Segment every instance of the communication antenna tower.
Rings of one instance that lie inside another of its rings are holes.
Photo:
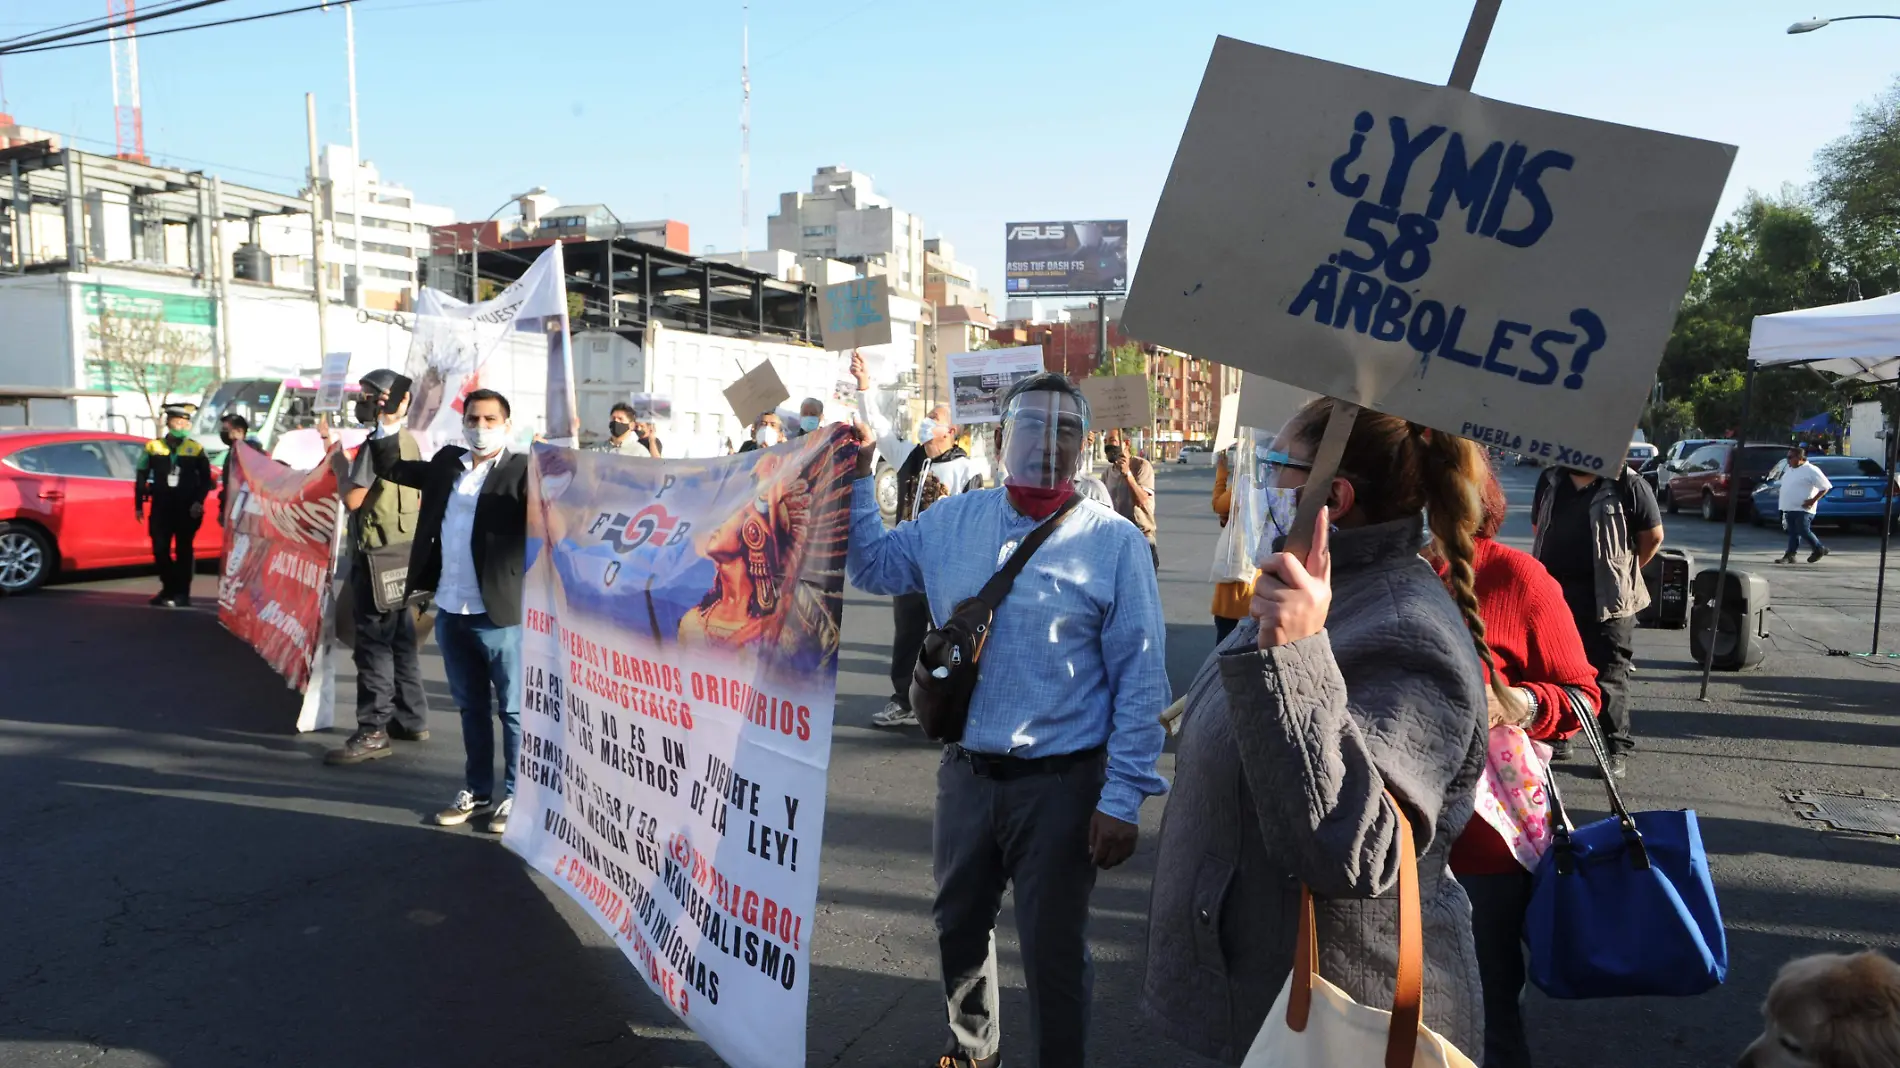
[[[113,70],[113,96],[116,154],[117,158],[140,163],[149,163],[143,144],[135,18],[135,0],[105,0],[111,27],[108,31],[110,56]]]

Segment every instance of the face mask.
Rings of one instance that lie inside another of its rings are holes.
[[[1113,444],[1109,444],[1104,447],[1104,455],[1107,462],[1113,464],[1119,461],[1122,457],[1123,451],[1121,446]]]
[[[479,427],[469,426],[464,428],[465,440],[473,452],[478,455],[486,455],[501,449],[509,439],[509,428],[505,425],[497,427]]]
[[[920,421],[917,431],[916,440],[919,445],[928,445],[935,436],[937,425],[934,420],[926,417]]]
[[[167,435],[174,440],[178,440],[183,438],[188,434],[188,429],[168,428]]]
[[[778,428],[767,425],[759,428],[755,431],[754,439],[756,443],[762,447],[770,447],[780,443],[781,437]]]
[[[1079,472],[1081,445],[1087,433],[1086,420],[1073,397],[1053,391],[1034,391],[1018,395],[1005,411],[1002,456],[1006,484],[1053,489],[1068,484]]]
[[[1256,552],[1256,558],[1263,557],[1274,551],[1273,547],[1293,530],[1298,507],[1298,489],[1268,486],[1259,490],[1263,518],[1260,543]]]
[[[368,424],[374,421],[377,413],[377,406],[375,401],[368,399],[360,399],[354,402],[353,413],[356,421],[361,424]]]
[[[610,435],[615,439],[620,439],[630,430],[630,424],[619,421],[610,422],[609,429]]]
[[[806,415],[800,417],[800,425],[802,432],[809,433],[816,431],[820,425],[820,417],[816,416]]]

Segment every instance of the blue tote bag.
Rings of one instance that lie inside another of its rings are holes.
[[[1602,768],[1612,816],[1572,830],[1553,781],[1550,785],[1553,843],[1539,864],[1526,917],[1525,938],[1530,950],[1529,977],[1541,991],[1554,998],[1577,999],[1634,996],[1686,996],[1702,993],[1723,983],[1728,969],[1726,938],[1694,810],[1629,813],[1610,775],[1593,711],[1578,693],[1571,699],[1584,726],[1582,731]]]

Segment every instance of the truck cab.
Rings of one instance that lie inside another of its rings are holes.
[[[319,379],[315,376],[291,376],[287,377],[228,379],[218,382],[208,392],[194,422],[191,433],[207,451],[215,465],[220,462],[227,447],[220,436],[220,419],[227,414],[241,414],[250,424],[250,433],[268,454],[282,434],[315,425]],[[355,425],[351,412],[355,398],[362,390],[356,382],[348,382],[341,411],[335,414],[333,425],[343,427]]]

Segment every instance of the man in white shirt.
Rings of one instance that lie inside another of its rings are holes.
[[[1776,562],[1785,564],[1794,562],[1801,542],[1806,541],[1812,548],[1807,562],[1817,562],[1830,552],[1812,531],[1812,523],[1819,501],[1832,487],[1831,481],[1814,465],[1809,462],[1804,447],[1794,446],[1789,449],[1785,469],[1780,481],[1778,504],[1788,536],[1786,553]]]

